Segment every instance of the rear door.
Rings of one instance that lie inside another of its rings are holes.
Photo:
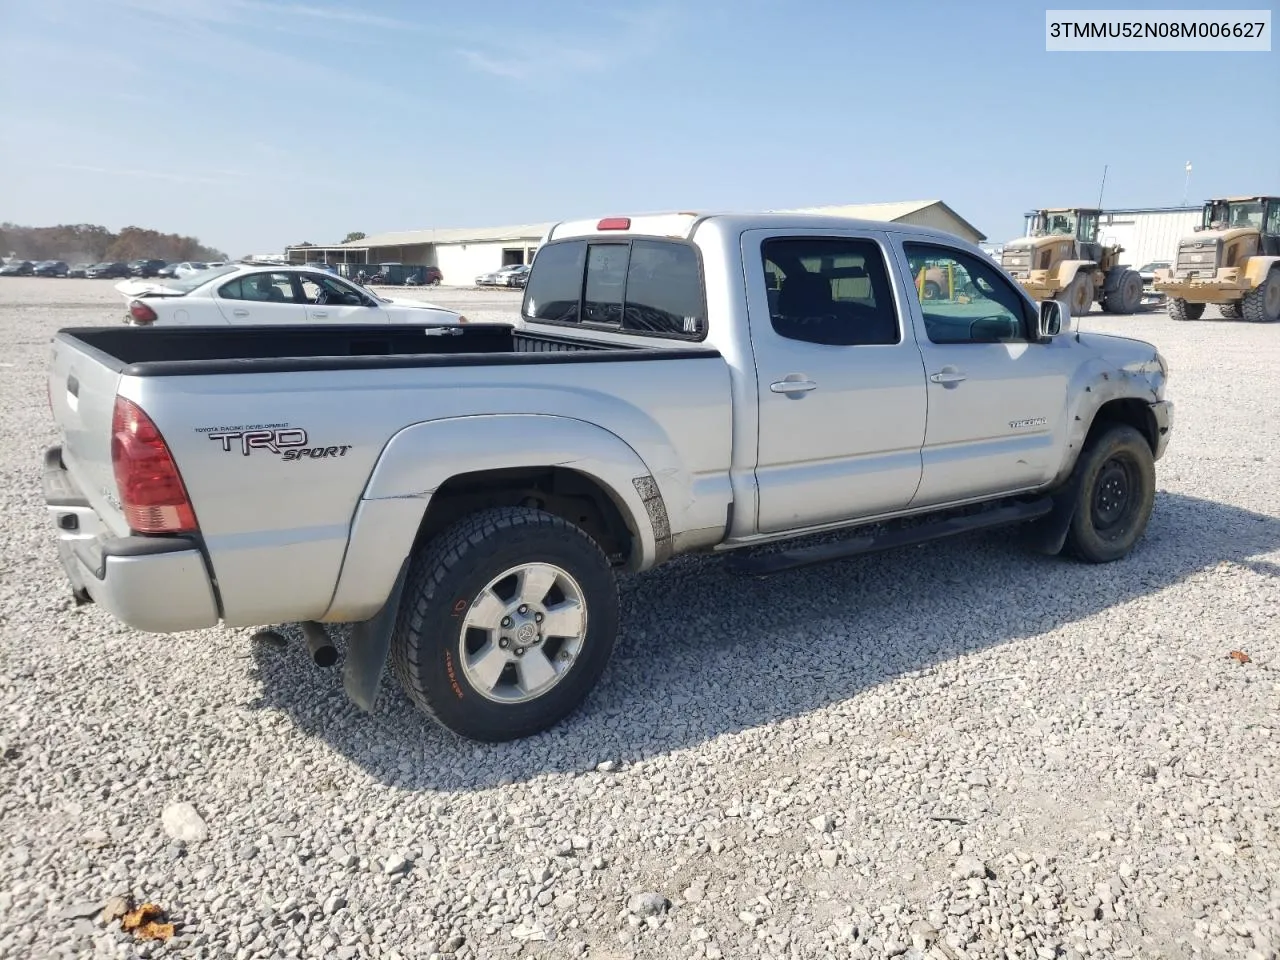
[[[1032,342],[1037,320],[1033,307],[989,258],[939,241],[922,242],[903,237],[901,257],[914,277],[936,273],[947,278],[940,291],[908,288],[927,380],[928,422],[923,449],[923,476],[912,506],[927,506],[1033,488],[1050,480],[1058,467],[1066,417],[1067,369],[1051,344]]]
[[[389,323],[389,315],[373,297],[351,285],[331,275],[300,270],[296,275],[300,297],[306,305],[307,322],[321,324]]]
[[[749,321],[758,379],[759,430],[756,478],[759,494],[758,531],[772,533],[894,512],[907,507],[921,479],[921,451],[926,425],[926,392],[921,359],[912,328],[900,306],[905,293],[889,266],[887,239],[883,234],[846,231],[812,234],[790,231],[751,230],[743,233],[742,249],[746,270]]]
[[[307,311],[291,273],[284,271],[275,272],[262,271],[240,275],[215,286],[211,296],[225,322],[236,324],[290,324],[301,325],[307,323]]]

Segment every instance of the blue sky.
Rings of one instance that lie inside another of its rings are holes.
[[[1109,165],[1103,206],[1168,205],[1182,201],[1186,160],[1193,161],[1190,201],[1223,194],[1280,192],[1280,45],[1268,53],[1046,53],[1043,4],[1021,2],[650,0],[449,3],[426,0],[44,0],[0,2],[0,219],[39,225],[67,222],[137,225],[198,236],[232,255],[279,250],[286,242],[337,242],[347,231],[500,225],[663,209],[754,209],[930,198],[942,198],[996,241],[1020,234],[1028,207],[1096,203],[1104,164]],[[1197,1],[1198,9],[1248,6]]]

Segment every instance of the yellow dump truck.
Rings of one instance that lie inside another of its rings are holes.
[[[1067,303],[1072,317],[1088,313],[1095,301],[1099,301],[1106,312],[1130,315],[1139,309],[1143,296],[1143,279],[1137,271],[1118,262],[1123,248],[1117,244],[1105,245],[1098,240],[1100,210],[1077,208],[1044,208],[1036,211],[1029,235],[1009,242],[1003,248],[1001,265],[1035,300],[1054,299]]]
[[[1172,268],[1157,272],[1153,287],[1168,298],[1168,314],[1175,320],[1199,320],[1208,304],[1216,304],[1224,318],[1273,323],[1280,318],[1280,197],[1226,197],[1208,201],[1204,206],[1201,223],[1190,236],[1181,239]]]

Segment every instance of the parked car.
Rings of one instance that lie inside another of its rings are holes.
[[[161,278],[174,278],[177,269],[180,264],[176,262],[170,262],[157,270],[156,277]]]
[[[293,326],[275,331],[64,329],[55,336],[48,386],[62,442],[45,454],[45,498],[71,592],[137,629],[163,633],[298,622],[318,663],[337,658],[325,624],[350,623],[343,689],[361,707],[371,710],[388,657],[409,697],[449,729],[476,740],[511,740],[549,728],[578,707],[605,671],[620,625],[617,571],[643,572],[681,553],[726,552],[736,573],[758,576],[1002,525],[1021,523],[1036,549],[1100,564],[1127,556],[1145,533],[1172,424],[1165,359],[1150,343],[1081,331],[1058,301],[1035,302],[980,248],[940,229],[811,215],[674,215],[565,222],[549,230],[523,293],[522,324]],[[974,293],[961,300],[923,300],[910,280],[925,262],[946,263]],[[773,545],[833,530],[859,531],[843,541]],[[673,608],[670,629],[679,633],[688,617]],[[767,269],[783,277],[776,292],[766,288]]]
[[[129,304],[124,323],[140,326],[190,325],[365,324],[411,323],[448,324],[466,323],[466,318],[456,311],[422,301],[382,297],[327,272],[305,268],[228,264],[172,280],[128,281],[115,286]]]
[[[67,276],[70,278],[86,278],[88,269],[94,265],[90,263],[78,263],[73,265],[69,268]]]
[[[98,278],[123,278],[129,276],[129,266],[123,262],[105,262],[91,266],[86,272],[86,276],[91,279]]]
[[[523,288],[526,286],[528,277],[531,269],[530,265],[526,264],[517,269],[513,270],[507,274],[506,286],[516,288]]]
[[[1140,267],[1137,271],[1142,279],[1143,291],[1140,302],[1141,306],[1152,306],[1163,304],[1167,299],[1164,293],[1157,290],[1153,286],[1157,273],[1171,269],[1173,265],[1172,261],[1163,260],[1149,262]]]
[[[422,285],[440,285],[443,280],[443,274],[438,266],[430,265],[421,267],[406,276],[404,283],[411,286]]]
[[[209,263],[198,261],[185,261],[176,265],[173,274],[175,278],[183,279],[210,269]]]
[[[527,270],[526,266],[522,264],[503,266],[498,270],[477,276],[474,283],[478,286],[511,286],[509,279],[513,273]]]
[[[130,275],[134,277],[147,278],[157,276],[159,271],[166,265],[166,261],[162,259],[148,258],[131,261],[129,265],[130,271]]]
[[[35,265],[32,261],[14,259],[0,268],[0,276],[31,276],[34,272]]]
[[[69,266],[65,261],[55,260],[43,261],[35,265],[33,272],[33,276],[52,277],[62,278],[67,276],[69,271]]]

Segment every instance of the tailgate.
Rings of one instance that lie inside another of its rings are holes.
[[[49,376],[49,391],[53,415],[62,436],[62,458],[65,466],[104,524],[116,535],[128,535],[129,531],[121,510],[111,457],[112,425],[115,398],[121,376],[109,358],[95,350],[88,350],[77,341],[60,334],[53,341],[54,353]]]

